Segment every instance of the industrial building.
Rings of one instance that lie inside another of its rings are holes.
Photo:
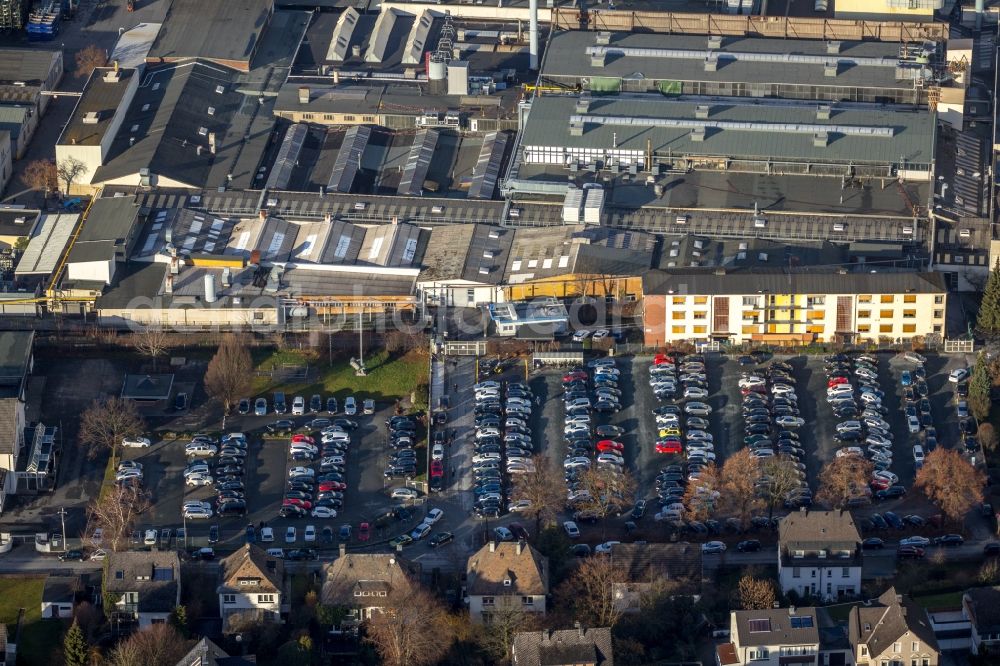
[[[800,273],[776,270],[765,272],[713,270],[700,272],[652,271],[643,277],[643,329],[645,345],[655,347],[678,342],[720,341],[733,343],[796,344],[924,339],[944,337],[947,306],[947,290],[943,276],[937,273],[891,272],[853,273]]]

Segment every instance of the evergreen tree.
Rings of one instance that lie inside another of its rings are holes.
[[[64,637],[63,649],[66,666],[86,666],[89,662],[89,649],[79,624],[75,620]]]
[[[980,332],[990,334],[1000,333],[1000,258],[998,258],[996,264],[991,272],[984,290],[977,319],[977,327]]]
[[[185,606],[179,605],[174,608],[169,617],[170,624],[176,629],[179,634],[185,638],[189,637],[188,626],[187,611]]]
[[[991,407],[991,388],[992,384],[986,362],[981,353],[973,369],[969,384],[968,394],[969,412],[979,421],[984,421],[988,418]]]

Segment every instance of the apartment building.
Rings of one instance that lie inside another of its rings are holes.
[[[809,511],[802,509],[783,518],[779,526],[779,580],[783,594],[795,593],[801,597],[808,596],[831,600],[860,594],[862,566],[859,531],[850,513],[845,511]]]
[[[646,346],[657,346],[684,341],[755,342],[777,344],[807,344],[815,342],[853,342],[886,339],[894,341],[944,335],[947,294],[943,276],[932,273],[835,273],[813,274],[728,272],[717,270],[712,272],[682,274],[662,271],[648,273],[643,280],[643,325]]]

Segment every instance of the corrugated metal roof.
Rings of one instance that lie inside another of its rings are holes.
[[[925,111],[906,111],[887,108],[834,108],[828,120],[817,119],[816,105],[769,100],[756,103],[713,103],[707,119],[697,119],[696,103],[671,101],[654,94],[592,99],[586,114],[577,114],[575,97],[561,96],[544,96],[533,101],[522,139],[523,146],[612,149],[646,151],[648,139],[654,152],[735,157],[748,156],[799,159],[820,162],[825,160],[858,162],[928,164],[932,161],[935,114]],[[892,128],[892,137],[857,136],[831,133],[827,145],[815,145],[813,133],[781,132],[781,126],[790,124],[881,128]],[[702,141],[692,141],[692,129],[684,127],[642,126],[642,118],[696,121],[701,120],[755,124],[746,128],[708,129]],[[571,136],[569,119],[573,115],[614,117],[637,122],[634,126],[586,123],[582,136]]]
[[[59,259],[69,240],[79,216],[78,214],[43,214],[16,268],[16,275],[40,274],[45,275],[51,274],[55,269]]]

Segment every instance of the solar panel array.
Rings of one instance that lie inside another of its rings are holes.
[[[508,140],[508,135],[495,132],[491,132],[485,136],[479,155],[468,193],[468,199],[493,199]]]
[[[977,217],[982,215],[982,204],[983,198],[982,175],[984,173],[983,138],[973,131],[964,131],[957,134],[955,164],[956,168],[953,186],[956,207],[969,214]]]
[[[272,168],[266,184],[267,189],[287,190],[289,185],[306,137],[308,133],[308,126],[303,123],[296,123],[289,128],[279,149],[275,163]]]
[[[344,139],[335,161],[332,173],[326,191],[333,192],[350,193],[354,180],[359,169],[363,153],[369,142],[372,131],[370,126],[351,126],[345,134]]]
[[[421,196],[423,189],[423,184],[426,179],[430,164],[439,136],[439,131],[425,128],[416,131],[397,191],[398,195],[411,196]]]

